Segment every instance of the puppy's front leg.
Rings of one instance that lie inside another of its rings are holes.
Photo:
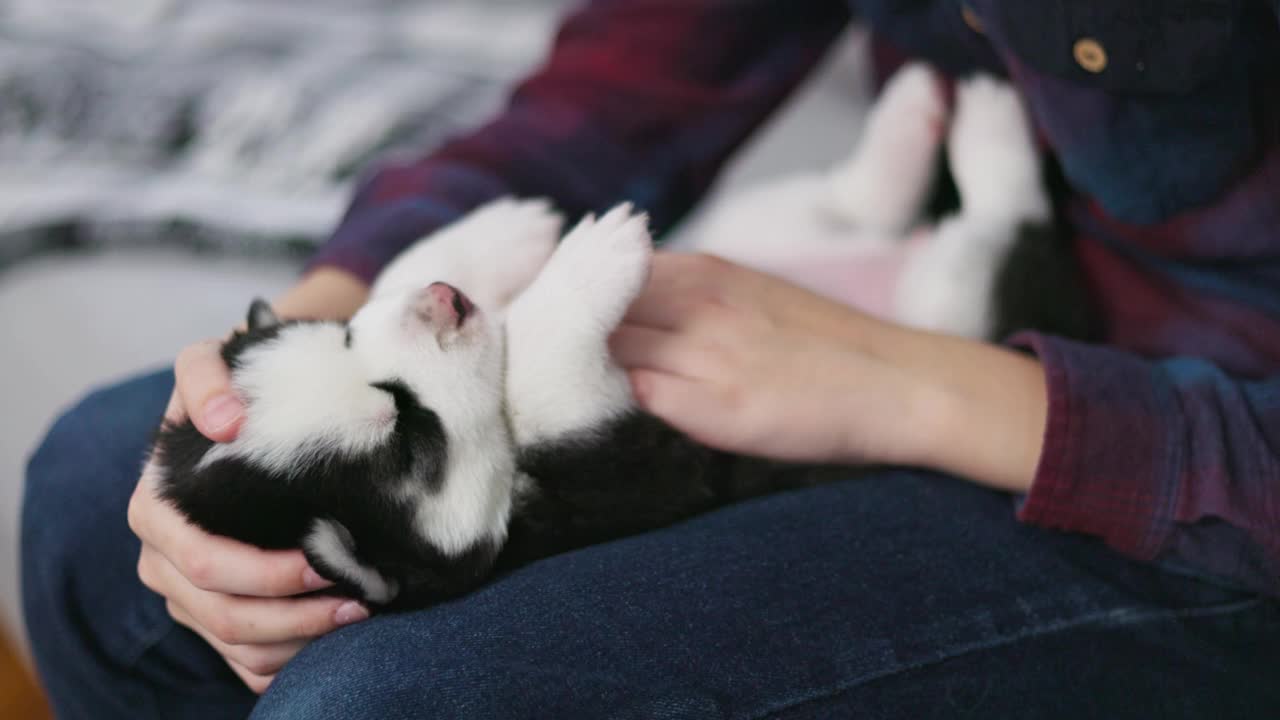
[[[481,307],[489,311],[501,310],[532,281],[552,253],[561,230],[562,219],[546,201],[503,198],[484,205],[451,224],[419,241],[403,253],[380,274],[371,291],[372,296],[420,289],[433,282],[444,282],[459,288]]]
[[[556,440],[596,428],[634,408],[627,378],[610,356],[607,340],[646,281],[652,256],[652,244],[645,215],[635,213],[630,205],[618,206],[599,219],[586,217],[564,240],[529,288],[512,303],[507,319],[507,400],[517,447]]]

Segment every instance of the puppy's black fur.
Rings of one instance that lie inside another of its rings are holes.
[[[345,539],[354,558],[396,584],[399,590],[387,609],[420,608],[469,591],[494,575],[551,555],[669,525],[738,500],[852,475],[849,469],[783,465],[719,452],[698,444],[653,417],[636,411],[570,438],[522,449],[517,458],[518,471],[530,481],[517,490],[504,544],[482,540],[456,554],[444,554],[414,530],[414,507],[395,493],[393,484],[412,477],[430,492],[439,492],[450,447],[439,418],[402,384],[390,378],[373,386],[393,396],[398,415],[393,435],[382,445],[356,458],[331,454],[284,479],[243,460],[229,458],[196,468],[212,444],[189,422],[161,427],[155,441],[155,456],[162,468],[160,494],[203,529],[270,549],[299,547],[317,519],[333,520],[349,533]],[[1026,225],[1001,267],[996,283],[995,341],[1021,329],[1036,329],[1082,339],[1097,337],[1099,327],[1069,244],[1070,234],[1062,227]],[[276,338],[283,327],[264,304],[256,301],[249,313],[249,330],[234,335],[223,347],[223,358],[235,372],[246,349]],[[308,559],[320,574],[338,583],[338,591],[361,597],[358,580],[309,550]]]
[[[1099,341],[1106,335],[1103,317],[1091,295],[1085,275],[1074,252],[1074,234],[1068,221],[1067,203],[1072,193],[1060,162],[1055,155],[1047,154],[1042,163],[1042,179],[1053,206],[1053,222],[1041,224],[1024,224],[1019,230],[1019,236],[998,271],[994,290],[996,314],[991,340],[1000,341],[1019,331],[1030,329],[1082,341]]]
[[[988,339],[999,342],[1021,330],[1033,330],[1083,341],[1097,341],[1105,335],[1102,316],[1090,294],[1084,274],[1074,253],[1072,229],[1066,220],[1068,216],[1066,205],[1072,193],[1059,159],[1051,153],[1042,158],[1041,179],[1053,206],[1053,220],[1045,223],[1024,223],[996,275],[994,294],[995,315]],[[937,220],[961,210],[960,194],[945,153],[939,153],[938,170],[926,204],[925,216]]]
[[[1102,335],[1101,317],[1088,292],[1083,274],[1073,253],[1069,234],[1060,228],[1049,225],[1024,224],[997,275],[994,289],[996,315],[990,339],[1000,341],[1019,331],[1030,329],[1083,341],[1098,340]]]
[[[804,487],[852,474],[845,468],[811,467],[801,468],[720,452],[696,443],[651,415],[634,411],[586,435],[522,450],[518,459],[520,469],[536,480],[535,490],[522,500],[510,523],[508,540],[498,559],[499,569],[510,569],[547,556],[664,527],[724,505],[773,492]]]
[[[505,544],[479,542],[458,555],[445,555],[413,531],[413,507],[397,499],[391,484],[411,475],[434,492],[439,489],[449,448],[436,413],[421,406],[405,386],[390,380],[376,386],[394,396],[399,418],[391,441],[360,457],[327,456],[284,479],[241,459],[226,458],[196,469],[213,444],[188,421],[160,427],[155,440],[155,458],[162,469],[159,493],[202,529],[266,548],[300,548],[317,518],[332,519],[349,531],[358,561],[397,583],[400,591],[386,609],[408,609],[429,605],[471,590],[495,572],[506,572],[543,557],[673,524],[728,503],[775,491],[818,483],[849,470],[798,469],[719,452],[698,444],[652,416],[635,411],[576,437],[524,449],[518,456],[518,470],[533,481],[516,498]],[[275,338],[288,324],[263,324],[251,309],[249,330],[236,333],[223,347],[223,357],[234,373],[245,350]],[[307,551],[308,560],[320,574],[338,583],[336,591],[361,597],[360,584],[320,556]]]
[[[408,606],[448,597],[474,586],[487,574],[499,549],[491,543],[477,543],[457,556],[448,557],[409,530],[413,521],[413,506],[396,498],[391,483],[412,475],[436,492],[442,483],[448,442],[436,413],[420,405],[404,385],[393,380],[374,385],[393,396],[398,411],[395,429],[389,441],[369,453],[354,457],[329,454],[285,479],[238,458],[221,459],[197,471],[197,465],[213,444],[189,420],[177,425],[163,424],[155,436],[154,455],[162,470],[158,494],[204,530],[270,549],[298,548],[318,517],[335,520],[359,540],[354,551],[361,563],[377,569],[384,577],[396,579],[401,589],[396,606]],[[251,308],[248,331],[235,333],[222,349],[222,357],[234,373],[245,350],[275,338],[283,328],[295,323],[268,323]],[[338,591],[359,596],[359,586],[339,568],[308,551],[308,561],[323,576],[338,583]]]

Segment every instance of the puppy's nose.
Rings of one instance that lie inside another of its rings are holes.
[[[427,286],[424,291],[431,299],[441,304],[448,305],[452,303],[454,297],[457,293],[457,290],[449,284],[442,282],[434,282]]]
[[[442,324],[451,324],[456,327],[461,326],[474,310],[474,306],[467,296],[449,284],[442,282],[434,282],[422,290],[417,305],[418,314],[429,320]]]

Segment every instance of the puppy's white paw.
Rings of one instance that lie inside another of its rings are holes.
[[[1016,236],[1017,225],[961,217],[948,219],[939,225],[925,247],[914,255],[903,270],[894,293],[894,317],[904,324],[922,329],[977,339],[985,338],[991,329],[994,318],[994,284],[997,272]]]
[[[458,242],[472,255],[487,261],[494,262],[505,259],[511,251],[520,251],[525,246],[531,246],[534,251],[549,255],[559,237],[562,227],[562,217],[554,211],[550,202],[543,198],[531,199],[502,198],[481,206],[456,224],[450,234],[451,241]]]
[[[947,108],[941,79],[933,69],[924,63],[912,63],[905,66],[890,79],[873,108],[868,119],[867,135],[878,146],[893,146],[887,157],[902,158],[907,156],[921,158],[929,153],[929,147],[939,148],[947,116]]]
[[[420,241],[398,257],[379,277],[373,288],[372,295],[418,288],[435,281],[448,282],[460,288],[484,308],[502,308],[535,278],[554,250],[562,227],[562,219],[545,199],[523,200],[503,198],[482,206],[457,221]]]
[[[630,205],[621,205],[600,218],[586,217],[568,234],[531,286],[513,302],[507,317],[507,397],[513,434],[520,447],[596,427],[632,407],[631,391],[625,374],[613,361],[606,341],[646,282],[653,252],[645,215],[635,213]]]
[[[912,63],[894,75],[870,112],[863,135],[849,161],[832,172],[824,205],[832,214],[846,222],[871,231],[893,234],[902,233],[916,220],[933,176],[947,118],[947,107],[940,78],[924,63]]]
[[[1015,89],[1009,84],[989,76],[977,75],[961,83],[957,90],[956,111],[948,140],[949,163],[962,199],[961,214],[1039,220],[1048,219],[1049,203],[1042,187],[1039,156],[1030,119]]]
[[[546,199],[512,200],[498,200],[481,209],[473,236],[467,237],[466,252],[475,266],[489,269],[477,278],[481,286],[472,289],[474,293],[489,297],[496,306],[505,306],[531,283],[551,257],[562,229],[563,220]]]
[[[590,312],[599,327],[612,331],[643,286],[648,276],[653,250],[646,214],[636,212],[628,202],[614,208],[600,218],[586,217],[565,237],[538,279],[538,284],[571,306],[577,306],[576,314]]]
[[[1010,145],[1010,137],[1030,141],[1030,126],[1024,109],[1015,89],[1009,84],[987,75],[976,75],[959,83],[957,90],[957,107],[949,138],[953,146],[952,152],[961,151],[960,159],[965,170],[973,170],[973,160],[979,160],[982,153],[1000,152]]]

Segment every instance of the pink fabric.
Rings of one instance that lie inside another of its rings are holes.
[[[921,230],[902,242],[882,249],[869,250],[859,247],[770,260],[767,267],[759,267],[764,271],[880,318],[891,319],[894,296],[900,276],[909,259],[922,248],[932,234],[930,230]]]

